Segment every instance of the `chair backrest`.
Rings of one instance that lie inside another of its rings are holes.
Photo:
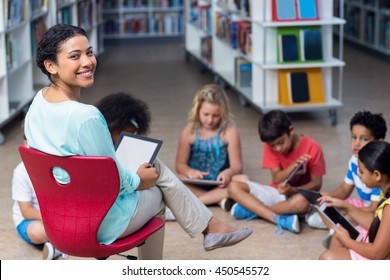
[[[19,151],[35,190],[40,208],[45,229],[49,239],[57,249],[70,255],[83,256],[83,251],[88,251],[90,256],[98,252],[100,245],[97,239],[97,232],[103,219],[113,204],[118,194],[120,181],[115,161],[108,157],[94,157],[78,156],[62,157],[47,154],[21,146]],[[61,167],[70,175],[70,183],[65,185],[58,183],[54,177],[52,171],[54,167]]]

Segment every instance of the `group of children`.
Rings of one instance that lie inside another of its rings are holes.
[[[211,214],[194,202],[198,210],[194,212],[188,211],[191,215],[199,217],[199,221],[206,224],[199,229],[189,229],[180,212],[187,206],[170,198],[169,185],[181,184],[177,177],[220,181],[220,185],[186,184],[187,188],[205,205],[219,204],[237,219],[261,218],[277,225],[275,232],[279,234],[285,229],[294,233],[300,233],[300,217],[305,215],[308,225],[319,228],[329,228],[329,232],[324,238],[324,243],[327,249],[319,258],[324,259],[388,259],[390,255],[390,239],[385,230],[390,228],[390,207],[384,207],[390,203],[390,144],[384,141],[386,134],[386,123],[382,115],[364,111],[356,113],[350,121],[352,155],[344,181],[338,188],[330,192],[323,192],[319,202],[338,207],[355,224],[364,237],[360,240],[352,240],[342,227],[330,225],[296,189],[299,188],[320,191],[325,170],[325,159],[320,145],[310,137],[295,132],[293,124],[287,114],[279,110],[273,110],[263,115],[259,122],[258,132],[263,145],[262,168],[270,169],[273,181],[267,185],[251,181],[249,177],[243,173],[243,164],[240,138],[231,114],[228,97],[221,87],[213,84],[205,86],[195,94],[187,125],[183,130],[179,139],[176,161],[176,176],[159,160],[157,173],[161,177],[151,181],[162,191],[163,200],[189,235],[194,236],[205,227],[209,230],[215,228],[220,229],[229,241],[225,243],[219,240],[215,242],[216,235],[205,230],[204,247],[206,251],[238,243],[252,233],[249,229],[236,230],[212,218]],[[125,93],[110,94],[98,102],[97,107],[104,118],[111,136],[111,140],[114,145],[122,131],[147,135],[149,130],[150,113],[146,103]],[[35,195],[27,174],[20,164],[15,170],[13,182],[14,219],[17,230],[23,239],[32,244],[44,244],[55,252],[45,236],[42,224]],[[59,88],[56,81],[51,81],[54,86],[45,91],[54,94],[64,85],[71,82],[60,78],[62,83]],[[47,68],[52,77],[56,77],[57,71],[50,72],[59,63],[55,61],[54,65],[46,64],[42,68]],[[291,179],[289,176],[297,166],[303,166]],[[130,231],[125,230],[119,237],[131,234],[132,227]],[[359,198],[350,196],[355,188]],[[57,254],[53,253],[45,258],[55,258]],[[28,138],[34,139],[31,130]],[[202,220],[201,215],[211,216]],[[35,208],[35,215],[29,214]],[[79,34],[68,37],[84,36]],[[80,87],[87,87],[79,82]],[[37,231],[42,235],[37,238]]]

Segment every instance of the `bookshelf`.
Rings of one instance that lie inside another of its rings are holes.
[[[82,26],[86,31],[89,37],[95,52],[99,54],[103,51],[103,42],[98,30],[102,30],[101,10],[101,5],[98,0],[59,0],[55,1],[43,0],[6,0],[0,5],[0,145],[5,141],[5,137],[1,132],[1,128],[17,116],[24,112],[32,100],[37,90],[48,84],[48,78],[36,67],[34,58],[37,43],[46,29],[60,22],[68,23]]]
[[[104,28],[104,39],[122,39],[139,38],[162,37],[175,37],[183,35],[183,0],[102,0]]]
[[[390,58],[390,0],[344,0],[344,9],[346,22],[344,39],[352,42],[377,52]],[[339,9],[337,1],[335,2],[335,14],[338,15]]]
[[[317,9],[316,19],[278,20],[274,17],[276,0],[250,1],[242,0],[237,7],[237,1],[225,0],[194,0],[186,2],[185,39],[186,59],[194,58],[214,74],[214,81],[222,85],[228,85],[239,93],[241,105],[251,105],[262,112],[278,109],[288,112],[297,112],[323,110],[328,110],[332,125],[337,122],[337,109],[342,106],[342,83],[344,62],[343,61],[343,27],[346,21],[342,18],[343,10],[338,11],[341,17],[334,17],[333,1],[325,0],[314,1]],[[288,97],[284,96],[295,84],[295,77],[302,77],[295,72],[304,72],[310,93],[310,102],[288,102]],[[320,34],[319,46],[323,49],[320,59],[309,60],[305,57],[301,46],[307,43],[302,39],[301,31]],[[279,60],[281,49],[279,36],[294,35],[297,42],[299,59],[292,61],[283,61]],[[208,6],[211,20],[211,34],[200,27],[199,20],[199,6]],[[201,39],[208,35],[212,36],[212,63],[206,62],[201,51]],[[250,68],[252,75],[251,82],[242,86],[242,80],[237,80],[237,75],[240,64],[236,64],[242,58],[249,63],[244,63],[246,72]],[[333,30],[336,26],[340,34],[338,48],[334,51],[333,40]],[[290,0],[294,3],[299,0]],[[340,0],[341,6],[344,1]],[[237,82],[241,82],[241,87]]]

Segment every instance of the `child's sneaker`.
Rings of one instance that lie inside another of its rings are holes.
[[[65,258],[69,257],[58,250],[49,242],[45,242],[44,244],[43,251],[43,259],[46,260],[54,260],[62,256]]]
[[[229,212],[232,208],[235,203],[236,203],[233,199],[229,198],[225,198],[223,199],[219,202],[219,206],[224,210],[227,212]]]
[[[330,229],[328,233],[325,235],[323,237],[321,242],[323,246],[327,249],[329,248],[331,239],[333,237],[334,233],[335,233],[333,229]]]
[[[284,233],[283,232],[282,228],[286,229],[291,232],[295,233],[299,233],[300,231],[300,227],[299,220],[297,215],[279,215],[276,221],[277,227],[277,228],[275,231],[275,233],[280,234]]]
[[[249,220],[254,219],[258,216],[245,208],[241,205],[237,203],[236,203],[232,206],[231,211],[231,215],[235,217],[237,219],[244,219]]]
[[[320,214],[318,210],[316,210],[316,208],[312,206],[310,206],[310,207],[306,215],[305,214],[305,219],[308,225],[313,228],[320,229],[326,229],[327,227],[322,219]]]

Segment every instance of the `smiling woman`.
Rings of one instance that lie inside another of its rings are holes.
[[[30,147],[51,154],[61,156],[79,155],[84,156],[107,156],[115,160],[120,178],[120,190],[119,195],[100,226],[97,238],[103,244],[110,244],[117,239],[131,234],[140,228],[153,217],[161,213],[164,209],[164,204],[171,205],[177,219],[180,224],[190,236],[194,237],[201,233],[205,235],[204,244],[204,249],[209,250],[232,245],[241,241],[251,234],[251,229],[236,229],[212,217],[212,213],[197,199],[163,163],[156,161],[156,167],[150,167],[148,163],[141,165],[136,172],[125,169],[117,160],[111,136],[105,119],[97,108],[80,102],[80,89],[92,86],[94,82],[94,74],[97,63],[88,39],[83,29],[69,25],[59,24],[48,29],[37,46],[37,52],[36,61],[38,66],[48,77],[51,82],[50,86],[39,91],[33,101],[25,119],[25,134]],[[64,174],[53,172],[55,177],[61,177],[65,181]]]

